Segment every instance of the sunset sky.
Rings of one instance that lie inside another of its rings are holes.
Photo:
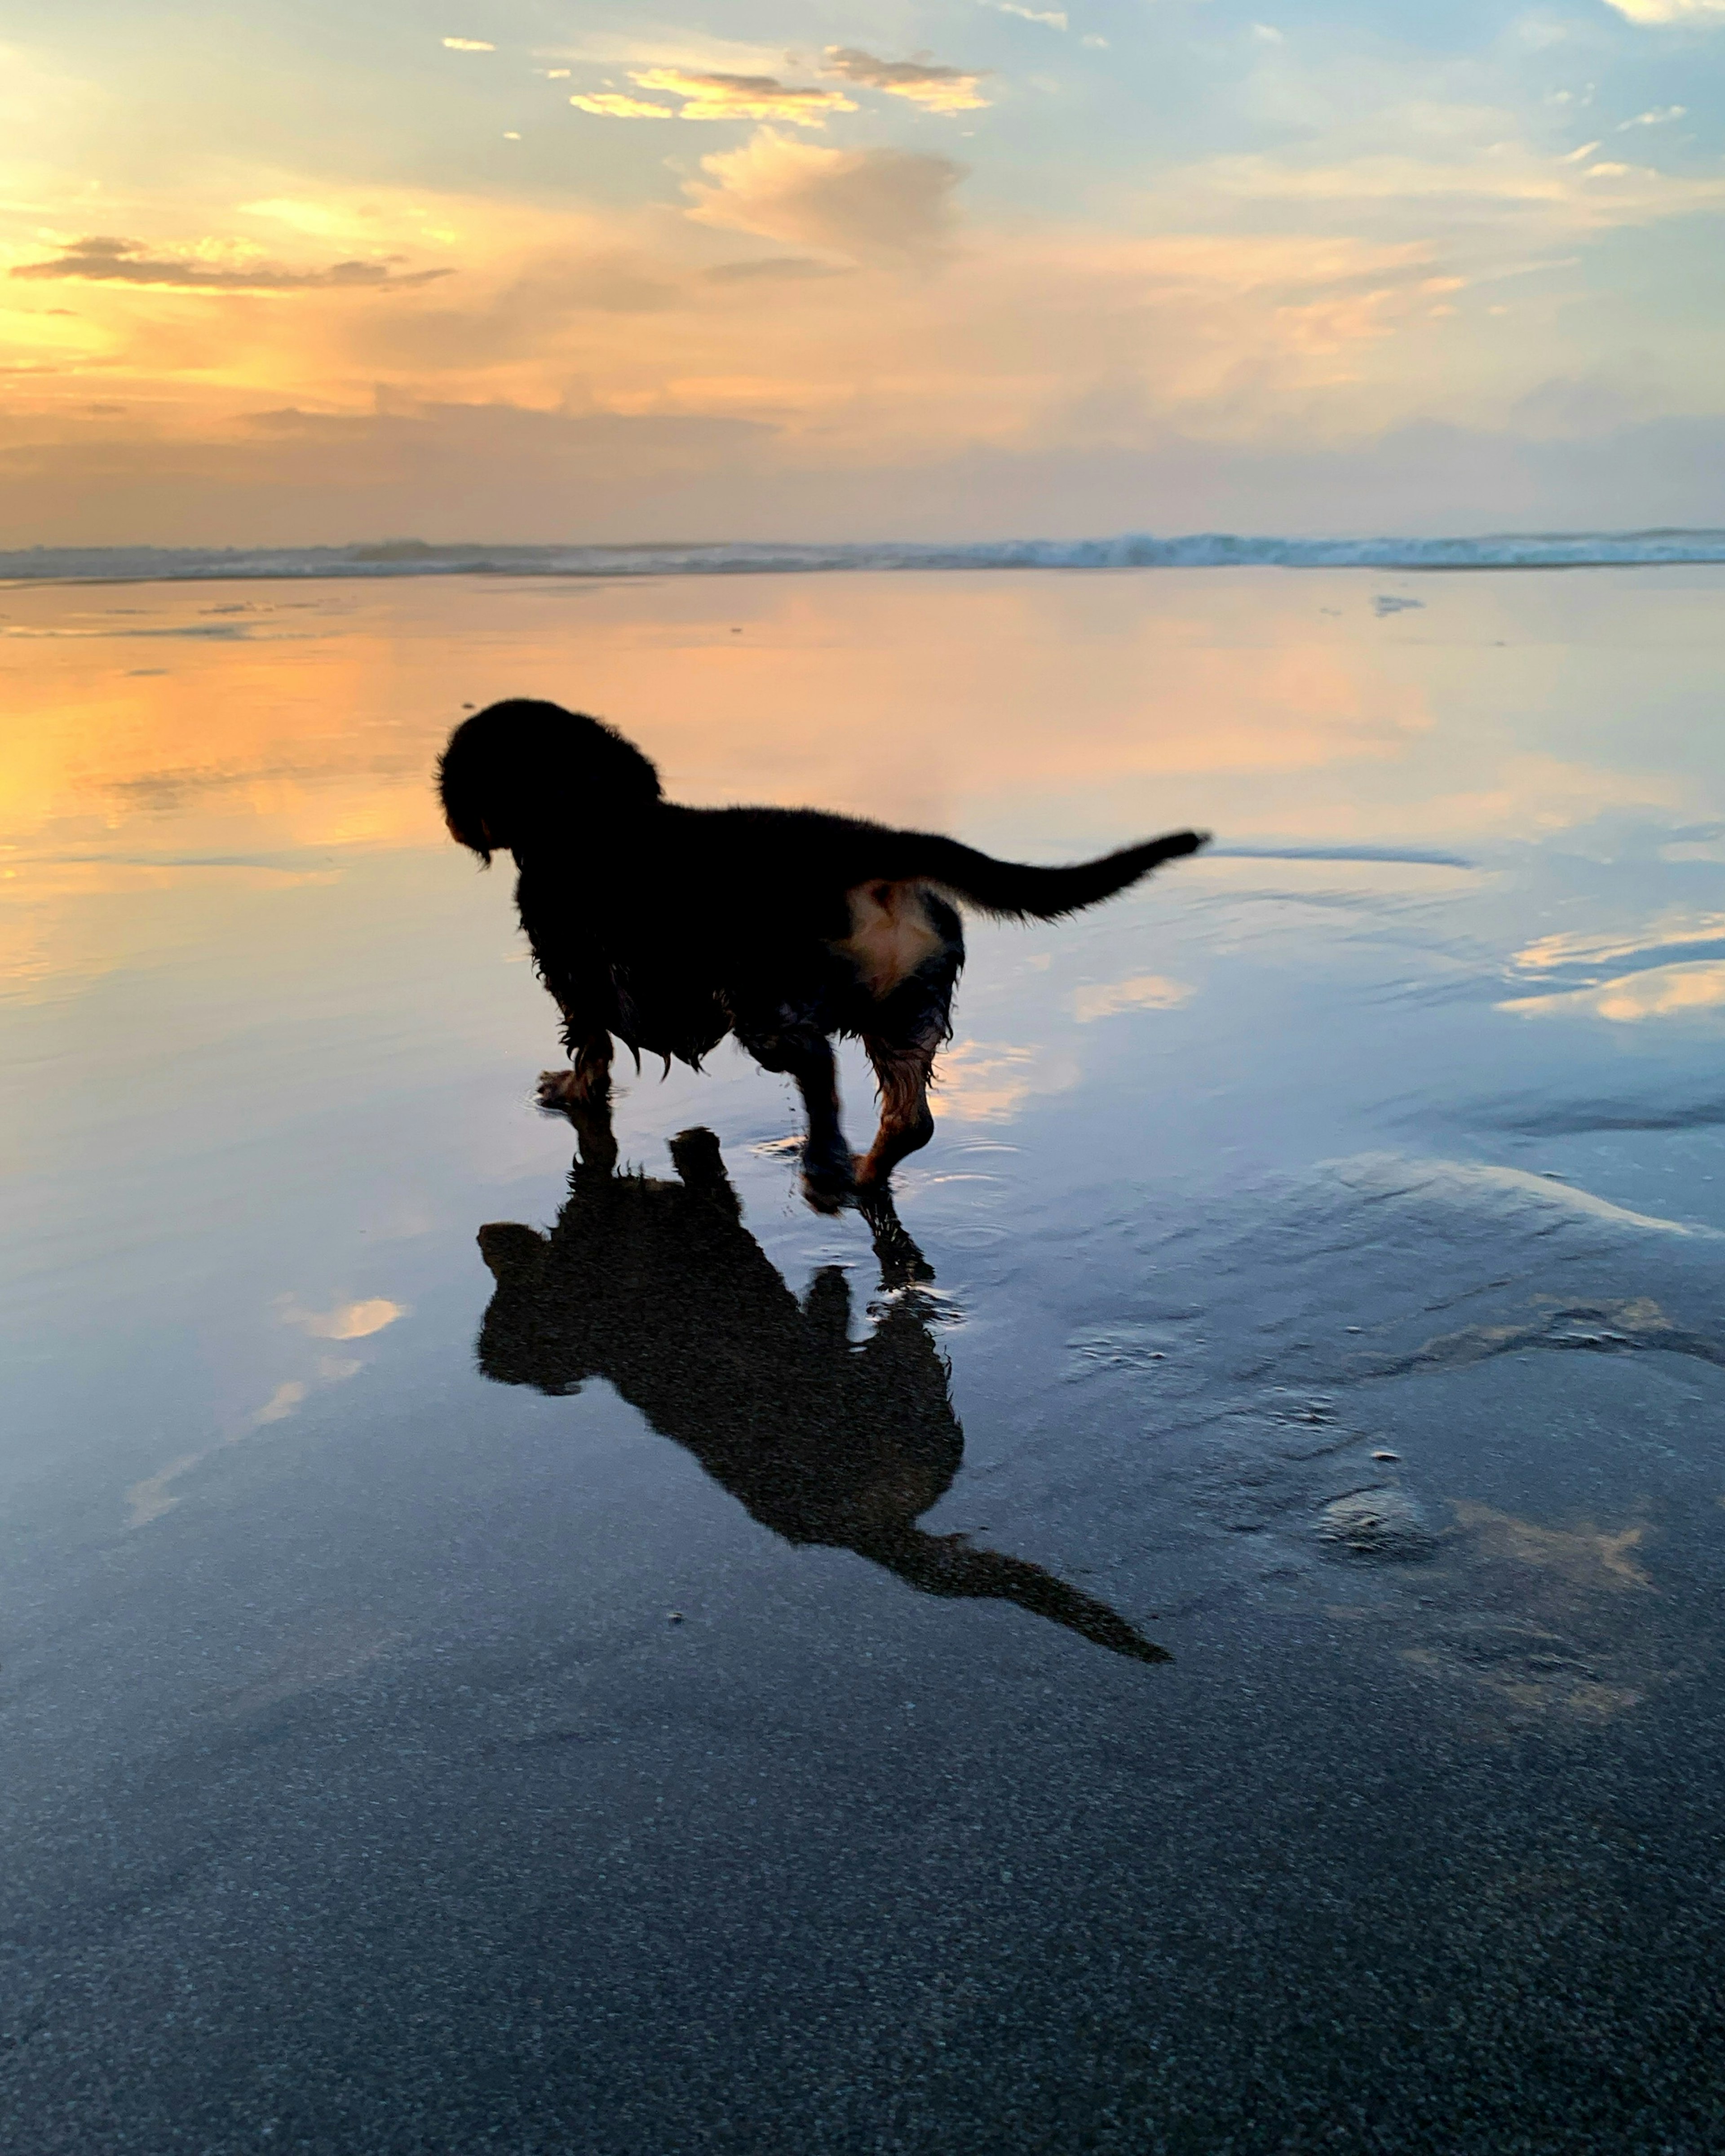
[[[1725,521],[1725,0],[1568,0],[1529,8],[1320,0],[1278,13],[1265,0],[734,1],[702,13],[526,0],[154,6],[73,0],[54,9],[13,8],[0,61],[0,303],[4,308],[0,544],[336,542],[396,536],[490,540],[955,537],[1117,531],[1434,532]]]

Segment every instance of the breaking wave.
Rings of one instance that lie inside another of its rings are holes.
[[[1725,531],[1661,529],[1626,532],[1512,534],[1460,538],[1311,539],[1208,534],[1164,538],[1142,533],[1090,540],[1027,540],[959,543],[526,545],[429,543],[413,540],[303,548],[41,547],[0,552],[0,583],[357,578],[454,575],[594,578],[795,572],[1253,567],[1450,571],[1725,562]]]

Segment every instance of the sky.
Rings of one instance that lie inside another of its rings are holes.
[[[542,0],[233,0],[172,8],[127,0],[0,1],[0,545],[336,543],[393,537],[532,542],[1065,536],[1131,531],[1422,534],[1725,523],[1725,0],[1565,0],[1522,8],[1457,0],[732,0],[704,9]]]

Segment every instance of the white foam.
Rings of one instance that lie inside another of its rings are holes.
[[[0,583],[368,578],[459,574],[611,579],[655,576],[1040,568],[1064,570],[1271,566],[1424,571],[1725,562],[1725,530],[1662,530],[1623,532],[1504,534],[1474,537],[1322,539],[1205,534],[1163,538],[1142,533],[1080,541],[1024,540],[956,544],[717,544],[601,546],[433,544],[415,541],[300,548],[43,547],[0,552]]]

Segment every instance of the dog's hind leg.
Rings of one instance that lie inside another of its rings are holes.
[[[936,1055],[951,1036],[951,1004],[964,955],[962,925],[957,913],[936,893],[924,892],[921,900],[929,930],[940,937],[940,947],[887,996],[877,1002],[862,1030],[864,1045],[875,1075],[880,1101],[880,1127],[869,1152],[854,1163],[858,1199],[866,1215],[875,1198],[885,1196],[893,1170],[904,1158],[929,1143],[935,1130],[927,1096]]]
[[[855,1188],[865,1205],[872,1194],[886,1191],[894,1168],[904,1158],[929,1143],[936,1127],[927,1102],[927,1090],[940,1039],[909,1043],[868,1034],[863,1042],[875,1074],[880,1097],[880,1122],[870,1151],[855,1163]]]
[[[893,1292],[934,1281],[934,1269],[900,1220],[889,1186],[877,1184],[858,1191],[857,1205],[869,1228],[881,1275],[880,1285],[884,1291]]]
[[[818,1212],[835,1213],[852,1190],[852,1161],[841,1126],[835,1062],[827,1035],[814,1024],[800,1021],[769,1032],[737,1029],[738,1042],[765,1070],[788,1074],[798,1086],[809,1123],[803,1155],[803,1187],[809,1203]]]

